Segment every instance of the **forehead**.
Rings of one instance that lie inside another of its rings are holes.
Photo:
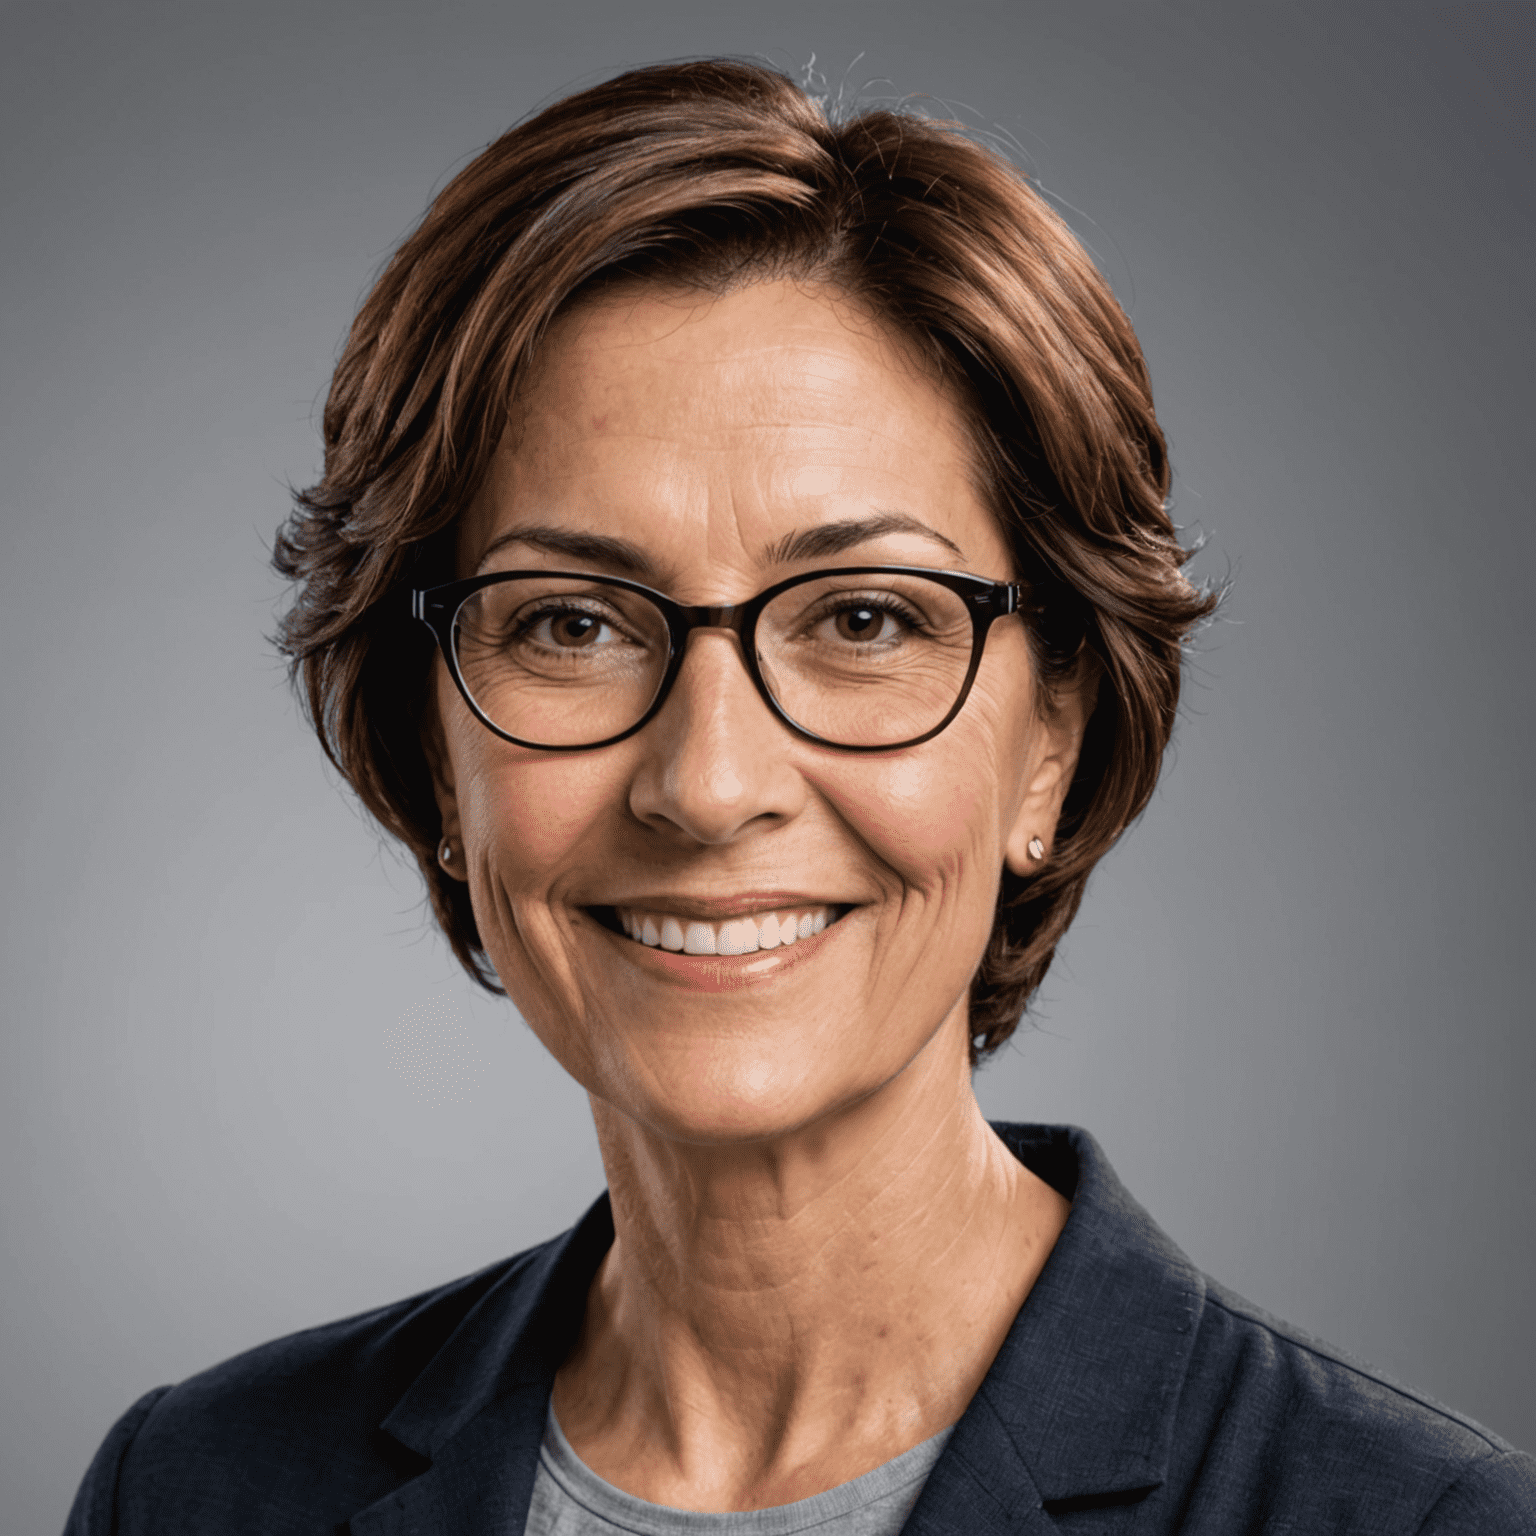
[[[461,563],[473,570],[487,546],[525,524],[564,526],[646,541],[661,568],[705,557],[736,567],[762,567],[787,538],[818,524],[897,515],[929,526],[965,554],[961,561],[911,546],[903,557],[916,563],[996,567],[1007,551],[980,489],[962,409],[951,391],[922,366],[906,343],[856,302],[826,288],[775,280],[711,296],[638,286],[578,307],[555,323],[515,402],[484,487],[461,528]]]

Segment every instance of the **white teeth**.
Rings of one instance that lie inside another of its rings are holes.
[[[697,921],[688,923],[683,948],[686,953],[695,954],[713,954],[717,952],[716,937],[713,926]]]
[[[832,919],[832,910],[824,906],[807,911],[769,912],[714,924],[696,920],[685,921],[673,916],[621,908],[617,914],[620,926],[631,939],[644,945],[694,955],[743,955],[790,945],[824,931]]]
[[[724,923],[716,940],[718,954],[742,954],[756,952],[760,946],[759,932],[755,922],[748,919]]]

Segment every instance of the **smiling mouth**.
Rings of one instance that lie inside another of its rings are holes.
[[[735,956],[788,947],[822,932],[850,909],[826,904],[788,907],[712,922],[659,911],[625,907],[599,909],[603,925],[646,947],[699,956]]]

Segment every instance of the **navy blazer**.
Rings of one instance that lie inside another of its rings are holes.
[[[1062,1233],[971,1404],[965,1410],[904,1529],[911,1536],[1043,1536],[1087,1532],[1391,1536],[1536,1532],[1536,1462],[1492,1433],[1272,1318],[1203,1276],[1124,1190],[1091,1135],[1074,1128],[998,1125],[997,1131],[1024,1163],[1074,1203]],[[361,1536],[515,1536],[524,1530],[553,1376],[575,1342],[591,1279],[614,1234],[606,1195],[569,1233],[474,1275],[384,1309],[278,1340],[139,1400],[110,1432],[85,1476],[65,1536],[345,1533]]]

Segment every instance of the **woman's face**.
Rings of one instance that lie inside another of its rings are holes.
[[[595,750],[565,754],[522,749],[492,735],[468,712],[439,661],[432,752],[455,876],[468,879],[482,940],[513,1002],[556,1058],[599,1100],[667,1137],[696,1142],[763,1139],[811,1123],[891,1082],[943,1031],[964,1050],[966,990],[989,935],[1003,862],[1024,870],[1031,836],[1049,843],[1081,733],[1081,708],[1038,698],[1021,620],[996,620],[971,694],[959,717],[932,741],[892,753],[850,754],[796,737],[768,709],[750,682],[733,634],[698,630],[664,709],[632,738]],[[1009,579],[1009,548],[977,490],[958,406],[862,308],[825,290],[779,280],[715,298],[640,287],[573,311],[553,328],[459,542],[461,574],[517,569],[576,570],[635,578],[685,604],[735,603],[792,574],[838,564],[916,564]],[[726,957],[667,948],[697,923],[690,947],[743,944],[744,920],[770,948]],[[819,554],[797,554],[790,541],[820,529]]]

